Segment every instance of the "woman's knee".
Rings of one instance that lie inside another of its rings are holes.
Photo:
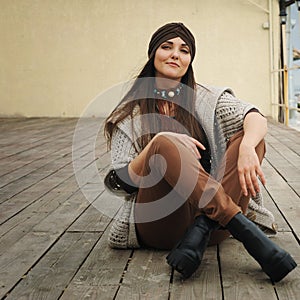
[[[160,133],[153,137],[152,142],[151,140],[151,145],[150,150],[151,148],[153,152],[162,154],[166,153],[166,155],[169,151],[173,151],[175,147],[176,150],[177,149],[179,148],[175,145],[178,143],[177,139],[173,136],[167,133],[168,132],[162,132],[164,133]]]

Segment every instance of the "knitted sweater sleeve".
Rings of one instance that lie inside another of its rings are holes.
[[[112,161],[112,165],[114,169],[119,169],[125,166],[138,155],[137,151],[133,145],[131,139],[123,130],[118,127],[117,127],[114,132],[112,138],[111,157]]]
[[[219,123],[224,136],[225,140],[229,140],[232,135],[239,131],[243,129],[243,124],[245,115],[252,109],[256,107],[249,103],[244,102],[238,99],[228,92],[224,92],[221,96],[217,104],[216,109],[216,116]]]

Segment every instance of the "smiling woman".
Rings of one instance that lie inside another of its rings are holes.
[[[231,234],[243,244],[249,253],[260,265],[265,273],[274,281],[278,281],[285,277],[296,265],[292,257],[285,251],[276,245],[253,223],[245,217],[250,198],[259,195],[260,189],[258,178],[265,185],[265,178],[261,166],[265,151],[264,137],[267,131],[266,120],[254,106],[236,98],[230,89],[203,86],[195,82],[192,64],[195,54],[195,41],[191,32],[181,23],[170,23],[161,27],[152,35],[148,50],[149,59],[126,95],[105,121],[105,131],[108,143],[112,151],[112,169],[105,178],[105,183],[109,190],[126,195],[124,215],[112,227],[109,240],[113,247],[139,246],[171,250],[166,261],[186,278],[190,277],[200,265],[206,247],[212,239],[218,244]],[[134,220],[131,226],[127,223],[131,209]],[[120,228],[127,226],[120,234]]]
[[[157,49],[154,61],[154,66],[156,71],[155,75],[158,77],[162,77],[172,79],[176,81],[180,81],[184,74],[186,73],[190,63],[191,59],[190,51],[188,46],[180,37],[176,37],[165,42]]]

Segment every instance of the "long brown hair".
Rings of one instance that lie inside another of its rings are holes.
[[[107,141],[108,147],[110,150],[113,132],[120,122],[129,116],[133,117],[134,109],[138,104],[140,110],[140,114],[143,115],[149,114],[153,115],[157,114],[153,92],[155,85],[155,78],[154,55],[152,55],[147,62],[137,77],[128,93],[124,97],[119,104],[110,114],[105,121],[104,132]],[[190,64],[187,71],[181,80],[182,86],[187,86],[180,101],[185,103],[179,103],[175,113],[175,118],[189,133],[193,137],[201,141],[203,140],[203,131],[200,125],[195,118],[195,88],[196,84],[192,65]],[[150,129],[143,132],[150,132],[137,138],[138,143],[140,148],[143,149],[154,136],[158,129],[154,127],[158,124],[152,120],[142,126],[148,126]],[[141,80],[141,78],[147,78],[147,80]],[[145,95],[149,95],[146,98]]]

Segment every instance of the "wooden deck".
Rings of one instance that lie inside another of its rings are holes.
[[[85,134],[75,148],[81,149],[82,156],[72,156],[72,141],[77,119],[35,118],[31,119],[0,119],[0,143],[1,147],[0,162],[0,299],[177,299],[237,299],[292,300],[300,299],[300,267],[291,273],[280,283],[273,285],[251,257],[246,252],[240,243],[233,239],[229,239],[217,247],[210,247],[206,252],[201,267],[190,279],[182,282],[178,273],[173,273],[165,259],[167,253],[163,251],[139,250],[111,250],[107,244],[107,235],[111,217],[105,215],[95,208],[96,203],[105,203],[112,216],[118,210],[118,205],[109,205],[111,197],[90,173],[90,146],[93,141],[93,135]],[[300,132],[270,122],[267,138],[267,155],[263,165],[267,180],[267,186],[263,192],[266,206],[274,213],[279,230],[278,234],[272,239],[291,253],[300,265],[300,158]],[[104,139],[98,139],[96,155],[94,159],[102,175],[109,164],[109,155],[105,151]],[[81,167],[85,180],[80,189],[73,172],[73,160],[82,159],[86,154],[86,160]],[[86,120],[85,125],[91,133],[99,124],[99,120]],[[90,195],[88,202],[82,192],[83,187]]]

